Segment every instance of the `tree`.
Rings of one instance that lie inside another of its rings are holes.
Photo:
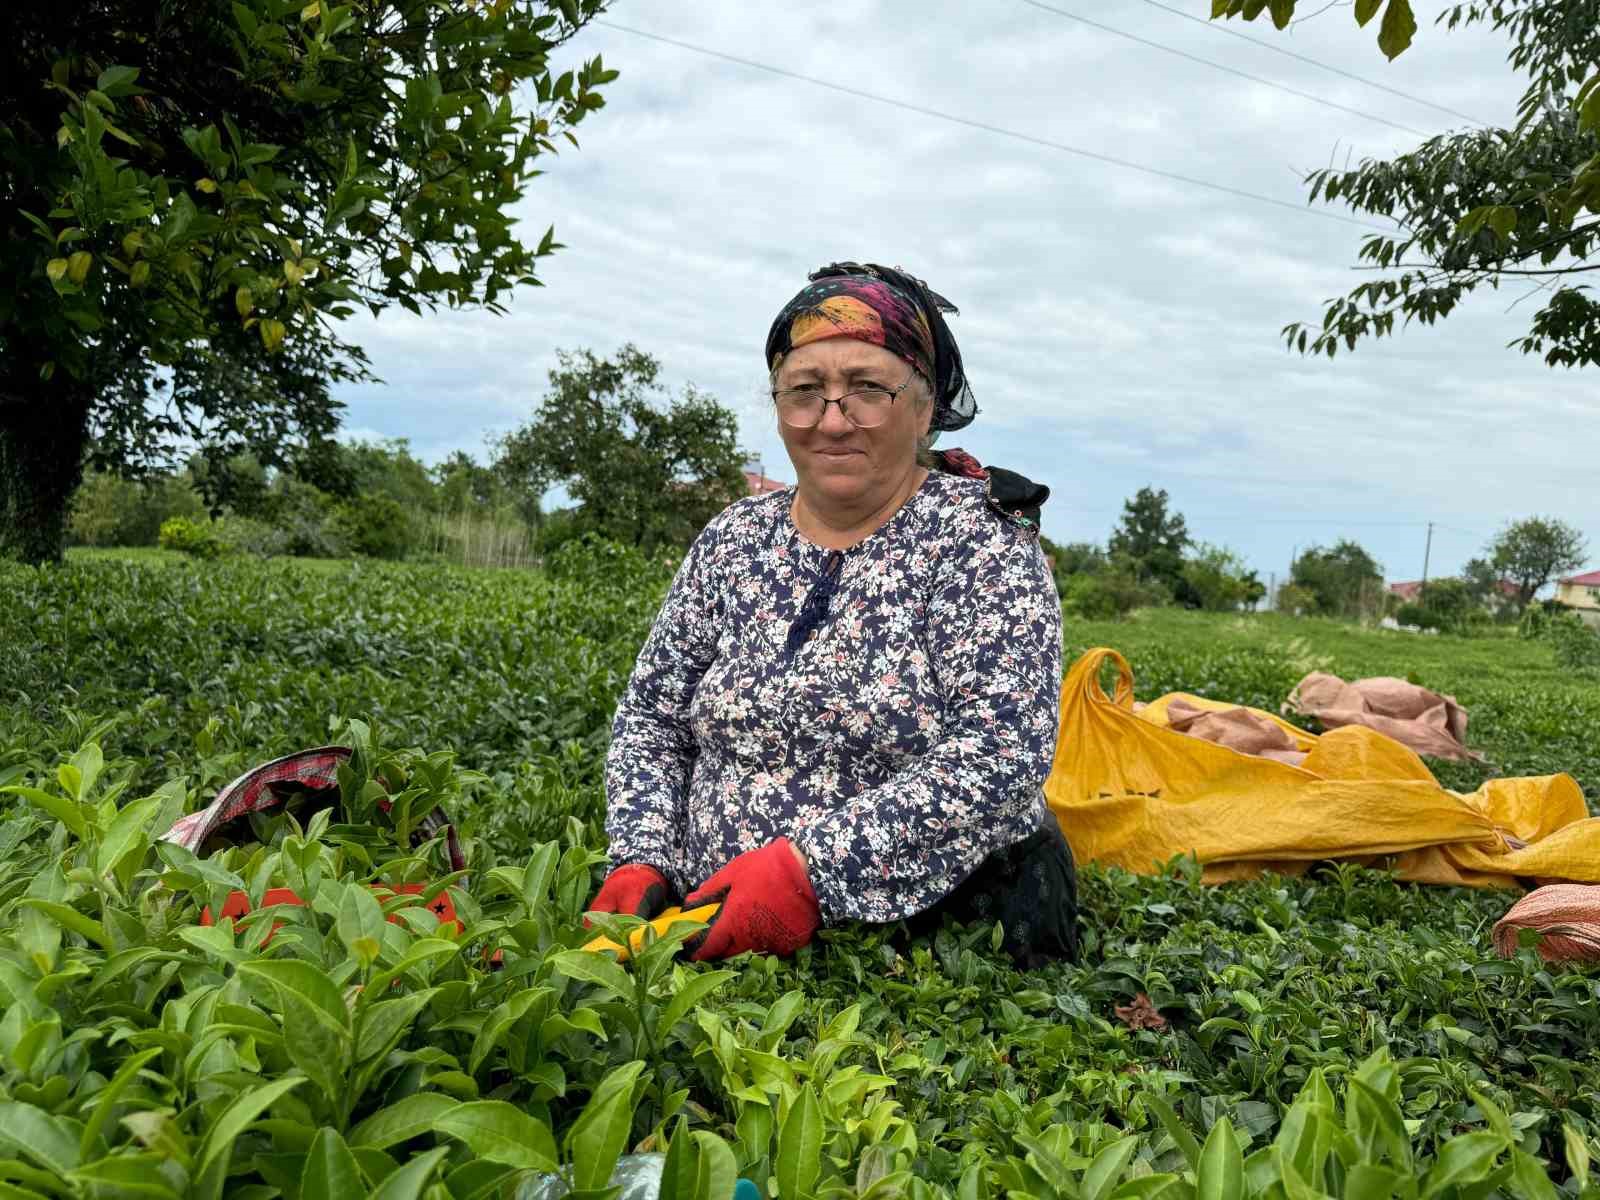
[[[1371,614],[1381,608],[1383,574],[1380,566],[1363,547],[1351,540],[1343,539],[1330,549],[1314,546],[1301,553],[1291,566],[1291,584],[1313,598],[1316,612],[1321,615],[1356,618]]]
[[[1202,543],[1195,546],[1193,552],[1183,563],[1181,573],[1188,594],[1193,597],[1195,606],[1210,612],[1228,612],[1237,610],[1243,603],[1259,600],[1264,593],[1253,573],[1249,571],[1241,557],[1229,548]]]
[[[1146,485],[1124,503],[1122,518],[1108,541],[1112,556],[1123,555],[1133,562],[1141,582],[1155,580],[1177,593],[1182,584],[1183,552],[1192,543],[1182,514],[1168,512],[1169,498],[1165,489],[1154,490]]]
[[[1517,608],[1526,608],[1539,590],[1563,573],[1577,568],[1585,562],[1586,542],[1579,530],[1555,518],[1532,517],[1510,524],[1491,541],[1486,549],[1494,570],[1517,586]]]
[[[1448,316],[1467,295],[1479,289],[1521,284],[1543,297],[1526,334],[1510,342],[1525,353],[1539,353],[1550,366],[1600,364],[1600,299],[1576,280],[1600,267],[1592,258],[1600,242],[1600,0],[1472,0],[1444,10],[1438,20],[1448,28],[1487,24],[1511,38],[1510,62],[1529,77],[1513,129],[1474,129],[1431,138],[1415,151],[1388,161],[1364,160],[1354,170],[1320,170],[1307,177],[1311,198],[1397,221],[1399,231],[1369,236],[1358,253],[1362,268],[1378,275],[1329,302],[1322,321],[1286,325],[1284,335],[1301,353],[1327,353],[1393,332],[1397,321],[1430,324]],[[1356,0],[1355,15],[1363,24],[1384,8],[1378,42],[1391,59],[1406,49],[1416,28],[1408,0]],[[1256,17],[1266,8],[1281,29],[1293,18],[1296,0],[1213,0],[1213,15]]]
[[[549,373],[550,388],[531,421],[501,439],[495,467],[514,491],[536,500],[552,486],[562,485],[579,506],[585,529],[648,550],[663,544],[685,546],[713,515],[746,492],[735,415],[711,397],[691,387],[664,406],[658,402],[660,362],[631,345],[624,345],[612,359],[600,359],[587,350],[558,353],[558,367]]]
[[[66,506],[93,444],[119,468],[175,437],[242,429],[228,453],[290,443],[283,433],[325,438],[334,425],[326,384],[365,372],[360,353],[331,334],[332,323],[359,308],[484,305],[494,310],[555,246],[552,232],[527,245],[514,233],[512,210],[558,139],[603,103],[598,89],[616,76],[597,57],[555,79],[549,55],[602,9],[605,0],[386,0],[358,5],[242,0],[236,3],[152,4],[142,0],[11,0],[0,16],[0,535],[0,552],[37,562],[59,555]],[[169,424],[151,415],[154,388],[168,392]],[[519,86],[529,106],[512,105]]]

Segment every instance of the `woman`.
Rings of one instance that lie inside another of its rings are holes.
[[[895,921],[926,913],[999,919],[1018,959],[1071,955],[1075,945],[1071,856],[1041,796],[1055,746],[1061,666],[1059,601],[1037,542],[1037,506],[1048,493],[1015,475],[986,473],[960,451],[929,455],[932,433],[963,428],[977,412],[945,314],[955,309],[908,274],[845,262],[819,270],[774,321],[765,347],[779,429],[797,478],[793,489],[738,501],[713,520],[691,546],[652,629],[618,709],[607,767],[608,835],[614,864],[591,908],[651,917],[673,902],[722,904],[693,951],[700,960],[751,950],[791,954],[826,923]]]

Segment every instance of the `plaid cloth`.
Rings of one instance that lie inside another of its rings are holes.
[[[292,784],[315,792],[338,787],[337,768],[349,760],[351,749],[340,746],[327,746],[293,753],[254,767],[225,786],[209,807],[180,818],[161,838],[195,852],[220,828],[250,813],[272,811],[286,802],[273,785]],[[424,842],[444,833],[452,871],[465,870],[466,862],[455,829],[441,809],[437,807],[419,822],[413,834],[413,843]],[[386,801],[379,804],[386,813],[391,805]]]

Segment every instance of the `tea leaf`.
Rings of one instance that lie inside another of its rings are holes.
[[[278,1100],[306,1081],[300,1078],[288,1077],[243,1090],[223,1111],[206,1134],[196,1161],[196,1175],[204,1175],[214,1162],[229,1154],[237,1138],[262,1113]]]
[[[813,1192],[821,1170],[821,1152],[824,1132],[821,1109],[812,1086],[808,1082],[801,1089],[780,1126],[774,1168],[780,1200],[800,1200]]]
[[[437,1131],[462,1141],[476,1154],[489,1160],[524,1169],[552,1171],[559,1165],[555,1141],[548,1126],[507,1102],[491,1100],[460,1104],[438,1115],[433,1126]]]
[[[646,1064],[640,1062],[632,1062],[611,1071],[602,1079],[567,1136],[567,1149],[572,1168],[573,1187],[579,1190],[602,1188],[607,1185],[618,1158],[627,1144],[634,1113],[633,1090]]]

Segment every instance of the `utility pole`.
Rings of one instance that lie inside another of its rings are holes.
[[[1426,584],[1428,577],[1429,562],[1431,553],[1431,538],[1435,523],[1431,521],[1427,523],[1427,538],[1425,546],[1425,552],[1421,583],[1422,587]]]

